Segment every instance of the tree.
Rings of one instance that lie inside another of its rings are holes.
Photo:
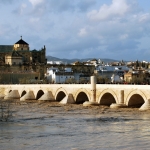
[[[144,74],[141,74],[137,76],[133,76],[131,81],[129,82],[137,84],[142,84],[147,82]]]
[[[139,61],[137,59],[135,66],[136,64],[136,68],[140,67],[139,66]]]
[[[76,83],[76,80],[73,78],[69,78],[64,82],[67,84],[71,84]]]
[[[84,84],[88,83],[89,81],[88,80],[84,78],[80,78],[79,81],[79,83]]]
[[[108,77],[104,76],[96,75],[98,85],[99,84],[105,84],[110,82],[110,79]]]

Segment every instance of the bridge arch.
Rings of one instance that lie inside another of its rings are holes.
[[[36,97],[37,101],[44,93],[43,90],[39,90],[37,93]]]
[[[25,90],[21,92],[21,96],[19,97],[23,97],[27,92]]]
[[[118,99],[116,94],[113,90],[107,89],[106,89],[102,91],[99,97],[98,102],[100,105],[105,105],[109,106],[113,103],[118,103]]]
[[[69,94],[66,92],[67,91],[62,88],[59,88],[56,92],[55,97],[55,98],[56,101],[60,101],[67,95]]]
[[[75,101],[77,104],[81,104],[85,102],[86,101],[90,101],[90,97],[87,90],[83,89],[79,89],[75,95]]]
[[[131,92],[130,92],[128,96],[127,97],[125,104],[130,107],[137,107],[138,108],[144,104],[144,103],[147,99],[147,98],[143,92],[139,90],[135,90]]]

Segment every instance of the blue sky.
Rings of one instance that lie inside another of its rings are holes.
[[[150,0],[0,0],[0,45],[12,45],[20,39],[21,35],[25,41],[29,43],[31,50],[35,49],[39,50],[45,45],[47,49],[47,55],[48,55],[60,58],[70,58],[68,59],[77,58],[107,58],[121,60],[143,60],[150,61]]]

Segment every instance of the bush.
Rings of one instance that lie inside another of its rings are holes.
[[[6,100],[0,100],[0,121],[4,121],[7,122],[11,117],[12,119],[12,112],[10,110],[10,101]]]
[[[76,83],[76,80],[73,78],[69,78],[64,82],[67,84],[71,84]]]
[[[97,77],[97,83],[100,84],[106,84],[110,82],[110,79],[104,76],[98,76],[97,74],[96,79]]]

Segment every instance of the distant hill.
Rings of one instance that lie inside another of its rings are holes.
[[[61,61],[65,63],[72,63],[77,61],[81,62],[85,62],[89,60],[95,59],[95,58],[90,58],[80,59],[74,58],[76,59],[62,59],[55,57],[50,56],[46,56],[48,62],[49,61]],[[109,62],[107,63],[111,62],[122,61],[120,60],[116,60],[104,58],[97,58],[96,59],[100,59],[104,62],[106,63]]]

